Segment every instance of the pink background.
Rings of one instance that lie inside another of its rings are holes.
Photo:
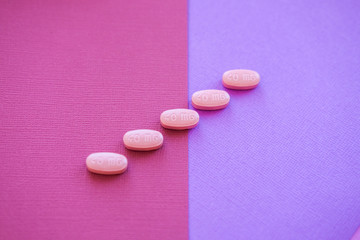
[[[187,132],[167,132],[160,127],[159,118],[161,112],[170,108],[187,107],[187,1],[161,1],[133,0],[126,1],[2,1],[0,8],[0,118],[0,157],[0,239],[165,239],[183,239],[188,237],[188,157]],[[88,154],[100,151],[121,152],[129,158],[129,170],[122,175],[109,177],[92,174],[86,170],[85,161]],[[159,130],[164,134],[165,142],[161,150],[148,153],[137,153],[124,150],[122,139],[124,132],[138,128],[147,128]]]

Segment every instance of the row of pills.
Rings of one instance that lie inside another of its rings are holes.
[[[126,157],[120,154],[107,152],[91,153],[86,160],[86,165],[89,171],[94,173],[108,175],[123,173],[127,169],[128,161]],[[124,144],[127,149],[137,151],[151,151],[159,149],[163,145],[164,137],[160,132],[154,130],[144,129],[139,129],[126,132],[123,137]],[[196,111],[188,109],[171,109],[163,112],[160,117],[160,123],[165,128],[175,130],[181,130],[190,129],[196,127],[199,122],[200,117]],[[192,96],[192,104],[194,108],[201,110],[217,110],[225,108],[230,103],[230,96],[227,92],[222,90],[211,89],[209,90],[203,90],[195,92]],[[226,88],[238,90],[246,90],[255,88],[259,84],[260,78],[259,74],[256,71],[239,69],[240,70],[231,70],[224,73],[222,79],[222,83]]]

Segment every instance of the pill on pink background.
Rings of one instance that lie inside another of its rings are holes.
[[[181,130],[194,128],[198,123],[199,121],[199,115],[196,111],[188,109],[173,109],[165,111],[161,114],[160,119],[161,125],[165,128],[176,130]]]
[[[163,135],[159,132],[154,130],[144,129],[141,129],[137,130],[127,131],[123,137],[123,141],[126,148],[131,150],[140,151],[149,151],[158,149],[162,146],[163,142]]]
[[[201,110],[216,110],[225,108],[229,103],[230,99],[230,95],[225,91],[221,90],[209,89],[211,90],[203,90],[195,92],[192,96],[192,103],[193,107],[194,107]]]
[[[231,70],[227,71],[223,74],[222,81],[223,84],[226,88],[240,90],[246,90],[255,88],[259,83],[260,79],[260,75],[256,72],[251,70],[239,69],[237,70]]]
[[[88,156],[86,160],[86,164],[89,171],[94,173],[107,175],[118,174],[123,173],[127,168],[128,162],[126,157],[120,154],[108,152],[99,152],[97,153],[93,153]]]

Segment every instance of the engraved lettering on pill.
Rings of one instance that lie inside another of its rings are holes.
[[[196,115],[194,114],[190,114],[189,119],[191,120],[195,120],[196,119]]]
[[[144,137],[144,141],[147,142],[151,142],[152,140],[152,135],[150,134],[146,134]]]
[[[256,76],[255,76],[251,74],[243,74],[242,77],[243,80],[246,81],[252,81],[256,80]]]
[[[140,136],[138,134],[134,134],[129,136],[129,141],[132,142],[139,142],[140,140]]]
[[[177,117],[175,113],[171,114],[170,118],[172,122],[173,121],[176,121]]]
[[[198,98],[199,101],[201,101],[201,93],[196,93],[195,98]]]
[[[239,79],[239,74],[237,73],[229,73],[228,76],[228,80],[233,81],[238,81]]]
[[[217,101],[220,100],[220,94],[212,94],[212,99],[213,101]]]
[[[201,98],[203,99],[201,100],[205,102],[208,101],[208,96],[206,94],[202,94]]]
[[[177,117],[175,113],[171,113],[173,114],[167,114],[165,117],[165,121],[168,122],[172,121],[176,121]]]
[[[239,76],[238,73],[234,73],[233,79],[235,80],[233,81],[238,81],[239,80]]]
[[[113,158],[109,158],[107,162],[108,165],[110,166],[114,166],[115,164],[115,159]]]
[[[225,94],[220,94],[220,100],[226,100],[227,99],[227,95]]]
[[[159,139],[159,136],[155,135],[153,135],[153,139],[156,143]]]
[[[112,166],[121,165],[121,159],[115,158],[110,158],[109,161],[109,165]]]
[[[97,164],[100,165],[102,165],[104,163],[104,159],[100,158],[97,159]]]
[[[189,120],[189,115],[186,113],[181,113],[180,117],[182,121],[186,121]]]

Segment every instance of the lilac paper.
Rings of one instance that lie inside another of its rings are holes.
[[[189,133],[190,189],[190,239],[350,239],[360,224],[360,46],[360,1],[268,1],[264,0],[246,1],[195,1],[190,1],[189,36],[189,101],[193,92],[208,88],[224,89],[220,82],[223,71],[240,68],[257,70],[262,77],[259,87],[251,91],[228,91],[231,96],[230,105],[224,110],[213,112],[200,111],[200,125]]]

